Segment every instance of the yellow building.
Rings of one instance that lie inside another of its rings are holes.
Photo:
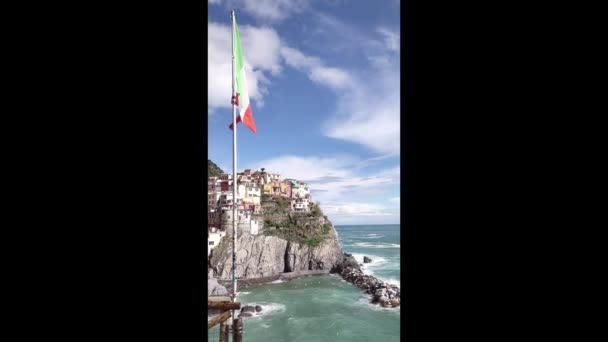
[[[259,205],[260,203],[260,197],[258,196],[255,196],[251,197],[247,197],[243,198],[243,201],[249,203],[256,205]]]

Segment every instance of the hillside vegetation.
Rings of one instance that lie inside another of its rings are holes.
[[[265,198],[262,204],[264,211],[264,235],[279,237],[294,243],[305,244],[312,247],[316,247],[324,240],[329,237],[332,226],[325,215],[324,216],[319,206],[313,203],[310,204],[310,212],[289,212],[289,202],[286,198],[278,198]]]
[[[208,177],[219,177],[220,175],[224,173],[215,163],[210,160],[208,160]]]

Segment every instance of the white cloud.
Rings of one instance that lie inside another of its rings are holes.
[[[239,25],[242,47],[246,60],[256,68],[267,71],[276,76],[281,70],[281,65],[280,52],[281,42],[279,36],[275,30],[267,27],[263,27],[259,28],[250,26],[243,26],[242,29]]]
[[[379,29],[379,33],[383,36],[383,44],[377,41],[369,42],[367,46],[374,47],[368,55],[373,69],[367,73],[359,73],[355,76],[350,76],[357,81],[351,81],[348,91],[339,93],[337,109],[333,114],[323,125],[323,131],[326,136],[359,144],[379,153],[393,155],[400,155],[400,67],[398,58],[399,44],[399,34],[383,29]]]
[[[267,27],[256,27],[244,25],[239,27],[243,52],[245,61],[250,98],[259,106],[263,105],[264,96],[269,93],[270,80],[268,76],[276,76],[280,74],[283,68],[283,63],[307,74],[310,80],[317,83],[335,90],[341,90],[348,87],[353,81],[347,71],[336,67],[328,66],[318,57],[308,56],[296,49],[287,46],[283,46],[280,38],[276,31]],[[208,29],[208,111],[210,115],[218,108],[230,108],[231,76],[232,72],[231,49],[231,25],[208,22]]]
[[[301,12],[306,9],[309,3],[309,0],[242,0],[243,10],[251,15],[261,19],[276,21],[282,20],[293,14]]]
[[[389,51],[399,52],[400,48],[400,34],[397,32],[393,32],[386,28],[378,28],[377,31],[378,32],[384,36],[384,41],[386,49],[391,50]]]
[[[346,202],[348,203],[341,203],[322,205],[322,208],[325,214],[330,217],[345,217],[362,216],[366,217],[371,216],[391,216],[392,214],[386,211],[386,208],[378,203],[373,203]]]
[[[254,27],[245,25],[239,27],[247,77],[250,98],[259,105],[262,103],[264,95],[268,93],[269,80],[265,73],[276,75],[281,72],[280,39],[277,33],[273,29],[264,27]],[[230,108],[232,64],[231,29],[230,25],[208,22],[208,95],[209,113],[218,108]]]
[[[284,46],[280,47],[280,53],[286,64],[305,73],[314,82],[335,90],[337,94],[336,111],[322,124],[322,130],[325,136],[362,145],[375,152],[393,156],[400,156],[400,73],[399,48],[400,36],[399,31],[381,27],[371,32],[361,32],[356,28],[334,17],[320,13],[313,13],[320,27],[330,34],[332,41],[339,41],[342,50],[363,53],[370,63],[371,68],[362,67],[358,70],[347,70],[329,66],[318,57],[307,55],[295,48]],[[356,40],[348,39],[356,36]]]
[[[282,47],[280,51],[281,55],[284,59],[287,64],[297,69],[301,70],[305,70],[321,64],[321,62],[319,58],[304,55],[303,53],[296,49],[288,47]]]
[[[400,155],[400,69],[399,52],[400,34],[398,29],[379,27],[374,30],[367,31],[331,15],[311,10],[311,18],[315,21],[317,30],[313,34],[317,45],[340,54],[362,54],[369,62],[369,66],[362,66],[358,69],[346,70],[328,67],[317,58],[307,56],[293,48],[281,48],[281,54],[288,65],[307,72],[310,79],[337,91],[336,109],[322,125],[322,130],[325,136],[362,145],[375,152],[395,156]]]
[[[257,169],[263,167],[269,172],[279,172],[283,178],[293,178],[305,181],[310,185],[313,200],[320,202],[323,210],[331,219],[336,218],[340,220],[334,223],[343,222],[348,217],[354,220],[361,217],[360,221],[369,221],[369,217],[376,216],[383,217],[394,223],[399,220],[399,214],[395,207],[388,208],[379,202],[375,203],[369,201],[371,197],[381,195],[398,187],[400,180],[400,167],[396,166],[365,175],[360,173],[360,165],[369,164],[369,160],[362,160],[349,156],[325,157],[311,156],[307,157],[288,155],[265,160],[255,164],[250,168]],[[382,156],[374,159],[382,159]]]
[[[366,175],[356,172],[361,164],[368,162],[349,156],[325,157],[310,156],[306,157],[288,155],[261,161],[250,167],[254,169],[265,168],[267,172],[274,172],[279,173],[285,178],[295,178],[309,183],[313,192],[317,192],[323,200],[336,200],[351,196],[357,196],[365,194],[377,194],[399,186],[400,178],[400,166],[397,166]]]
[[[258,162],[254,168],[255,169],[265,168],[267,172],[274,172],[279,173],[285,178],[291,178],[308,181],[315,180],[325,177],[346,177],[351,175],[350,171],[345,167],[351,164],[356,160],[351,157],[323,158],[314,156],[308,157],[303,157],[287,155]]]
[[[280,53],[287,65],[307,73],[308,77],[314,82],[321,84],[336,90],[348,87],[352,81],[348,72],[340,68],[327,66],[319,58],[312,56],[308,56],[296,49],[289,47],[282,47]]]
[[[389,202],[393,203],[400,204],[400,197],[392,197],[394,198],[390,198],[389,201]]]
[[[323,84],[336,89],[344,88],[349,86],[350,78],[348,74],[344,71],[338,68],[318,66],[311,69],[309,76],[312,80],[318,83]]]
[[[398,87],[390,89],[374,89],[364,84],[357,85],[368,90],[354,92],[339,97],[339,110],[324,125],[324,132],[327,136],[360,144],[376,152],[396,155],[400,155],[400,93]]]
[[[220,2],[220,0],[208,0],[208,4],[219,4]]]

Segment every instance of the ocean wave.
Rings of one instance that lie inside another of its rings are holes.
[[[276,284],[285,282],[285,280],[280,279],[270,282],[272,284]]]
[[[400,281],[399,279],[383,277],[384,276],[378,276],[373,270],[369,269],[365,270],[364,269],[364,273],[375,277],[380,280],[388,284],[397,286],[401,290]]]
[[[352,246],[358,247],[375,248],[400,248],[400,244],[390,243],[377,243],[375,244],[367,242],[357,242],[351,245]]]
[[[364,236],[362,236],[356,237],[359,239],[377,239],[382,238],[385,236],[380,234],[375,234],[371,233],[373,234],[368,234]]]
[[[243,292],[237,291],[237,296],[250,294],[250,292]]]
[[[395,285],[400,288],[400,280],[393,278],[387,278],[379,276],[376,274],[375,270],[381,269],[385,271],[387,268],[391,269],[395,267],[399,268],[397,264],[377,255],[358,253],[351,253],[355,259],[360,264],[362,264],[361,269],[363,273],[368,275],[373,276],[389,284]],[[366,256],[372,259],[372,263],[363,263],[363,257]]]
[[[254,306],[259,305],[262,307],[262,311],[256,314],[249,318],[258,318],[260,317],[283,312],[286,310],[286,306],[284,304],[278,303],[247,303],[247,305],[249,305]]]
[[[363,305],[372,310],[377,311],[390,312],[395,314],[400,315],[400,310],[401,306],[400,306],[396,308],[385,308],[378,304],[375,304],[371,303],[371,301],[372,297],[368,295],[365,296],[360,298],[357,302],[358,305],[364,304]]]
[[[377,277],[379,278],[385,282],[392,285],[396,285],[400,290],[400,280],[392,278],[385,279],[383,278]]]
[[[388,261],[384,258],[376,255],[359,253],[351,253],[355,259],[358,263],[363,264],[363,268],[372,267],[377,267],[382,265],[386,263]],[[364,263],[364,256],[366,256],[371,259],[372,259],[372,263]]]
[[[379,275],[375,273],[373,269],[366,268],[362,268],[363,272],[368,275],[373,276],[382,281],[388,284],[394,285],[398,287],[399,289],[401,288],[400,284],[400,280],[391,277],[379,276]]]

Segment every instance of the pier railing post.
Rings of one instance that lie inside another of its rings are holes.
[[[227,321],[224,321],[220,323],[219,342],[229,342],[229,333]]]
[[[243,326],[242,318],[235,318],[233,322],[233,342],[242,342]]]

